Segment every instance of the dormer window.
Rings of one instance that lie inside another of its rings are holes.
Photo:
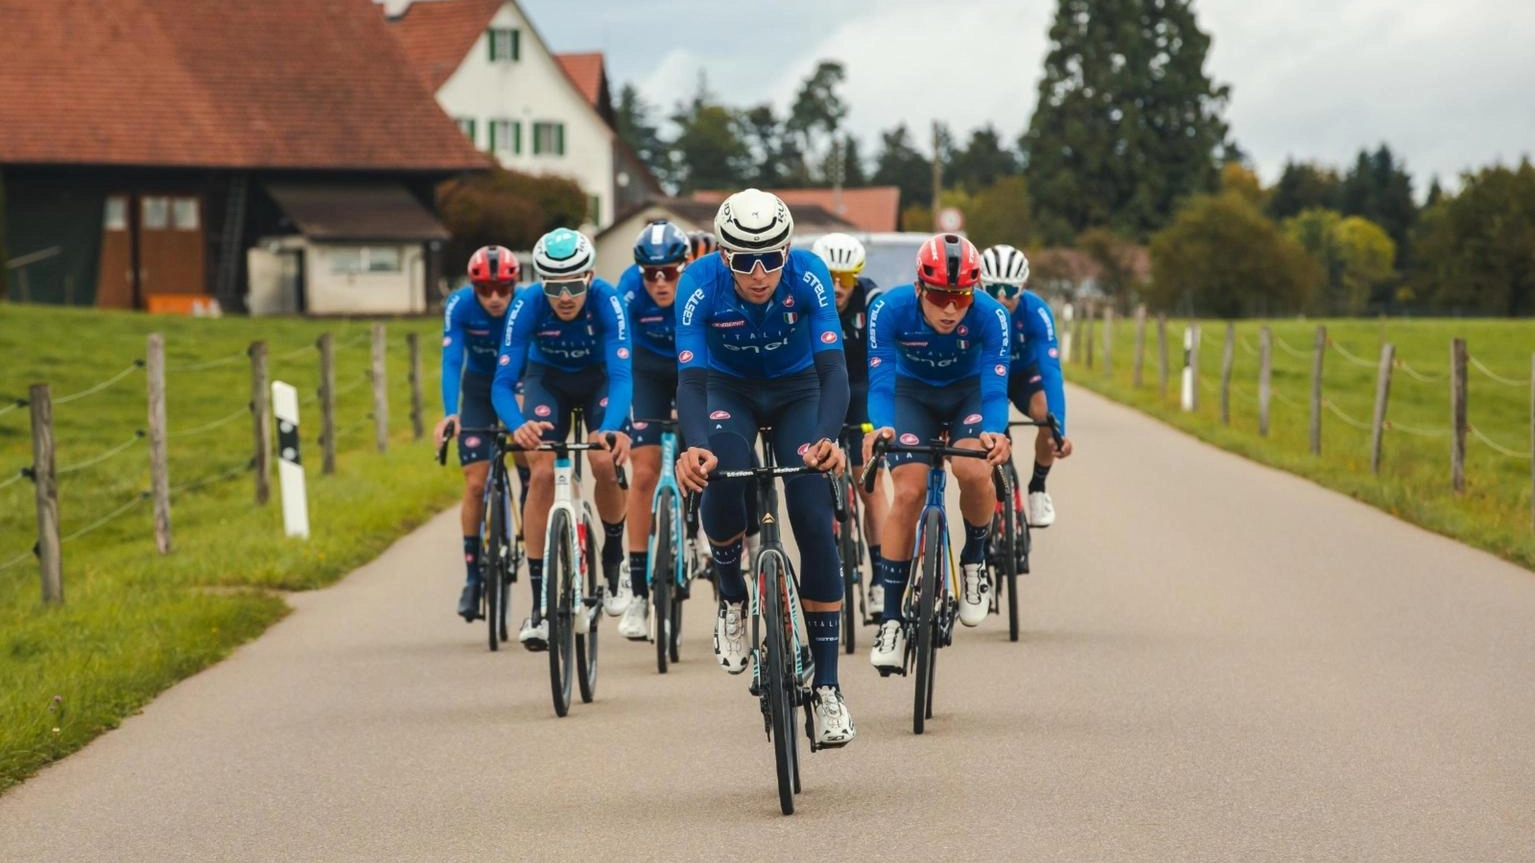
[[[501,62],[517,62],[520,57],[520,31],[512,28],[491,28],[489,32],[490,59],[492,63]]]

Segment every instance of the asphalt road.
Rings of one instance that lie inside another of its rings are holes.
[[[1079,389],[1071,392],[1076,456],[1052,477],[1060,522],[1038,538],[1021,643],[1008,643],[1004,619],[962,632],[940,658],[936,716],[922,738],[910,734],[910,681],[876,677],[862,647],[840,675],[860,734],[848,749],[803,756],[805,789],[794,817],[779,815],[770,749],[754,699],[711,660],[707,601],[691,603],[683,663],[657,676],[650,645],[622,642],[605,622],[598,701],[554,718],[543,654],[486,651],[481,632],[451,615],[459,584],[456,517],[445,513],[331,589],[291,597],[298,611],[224,663],[178,685],[114,731],[0,798],[0,861],[354,861],[895,859],[1535,861],[1535,576],[1300,480],[1225,454]],[[523,582],[513,608],[520,618],[528,604]]]

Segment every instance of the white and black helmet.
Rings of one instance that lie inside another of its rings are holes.
[[[866,253],[863,245],[857,238],[845,233],[833,232],[821,236],[812,244],[812,251],[826,263],[829,271],[858,273],[862,271],[866,260]]]
[[[715,218],[714,231],[719,247],[724,250],[753,253],[782,248],[788,245],[793,229],[793,220],[785,203],[776,195],[752,187],[729,196],[721,205]]]
[[[982,282],[986,284],[1002,284],[1022,287],[1026,283],[1030,273],[1028,260],[1023,252],[1009,245],[999,244],[987,248],[982,255]]]
[[[594,269],[595,253],[592,243],[583,233],[566,228],[558,228],[541,237],[533,249],[534,264],[541,279],[560,279],[577,277]]]

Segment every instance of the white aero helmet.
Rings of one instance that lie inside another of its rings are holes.
[[[534,263],[541,279],[566,279],[579,276],[594,269],[595,253],[591,241],[582,233],[566,228],[557,228],[540,238],[533,250]]]
[[[857,274],[863,269],[866,259],[866,254],[863,244],[856,238],[846,233],[834,232],[823,235],[812,244],[812,251],[824,261],[831,272],[849,272]]]
[[[721,205],[715,217],[714,230],[719,247],[727,251],[753,253],[773,250],[787,246],[793,231],[793,220],[785,203],[776,195],[752,187],[729,196]]]
[[[986,284],[1002,284],[1022,287],[1027,282],[1030,272],[1029,263],[1023,252],[1009,245],[999,244],[987,248],[982,255],[982,282]]]

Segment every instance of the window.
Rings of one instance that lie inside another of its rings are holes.
[[[516,62],[520,55],[520,32],[516,29],[492,28],[489,32],[489,49],[491,62]]]
[[[177,230],[190,231],[200,230],[200,200],[194,197],[176,197],[172,203],[172,227]]]
[[[533,126],[533,154],[565,155],[565,145],[564,124],[556,122],[535,122]]]
[[[401,268],[401,256],[399,247],[337,247],[330,250],[331,272],[335,274],[380,273],[399,272]]]
[[[147,196],[142,199],[142,228],[152,230],[162,230],[168,228],[169,216],[169,198],[157,196]]]
[[[521,154],[521,125],[519,121],[504,119],[493,119],[488,122],[489,132],[489,148],[494,152],[510,152],[516,154]]]
[[[476,124],[476,120],[472,118],[461,117],[456,119],[459,127],[469,140],[473,144],[477,145]]]
[[[104,228],[109,231],[122,231],[127,229],[127,199],[122,196],[111,196],[106,199],[104,209]]]

